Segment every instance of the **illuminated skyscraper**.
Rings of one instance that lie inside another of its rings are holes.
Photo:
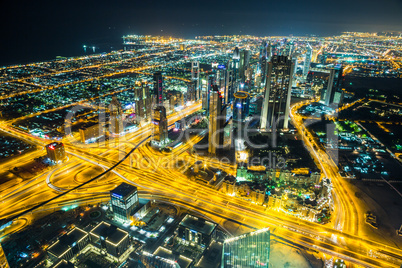
[[[250,97],[249,93],[243,91],[239,91],[234,94],[233,114],[233,120],[236,121],[244,121],[249,114],[249,107]]]
[[[209,75],[207,78],[207,84],[206,91],[203,92],[202,107],[202,108],[206,110],[206,115],[209,116],[210,110],[210,100],[211,92],[213,88],[216,84],[215,75]]]
[[[156,143],[158,146],[162,146],[167,144],[169,140],[168,139],[168,129],[166,113],[166,108],[163,106],[157,106],[157,107],[153,109],[152,122],[153,125],[152,130],[152,142]]]
[[[272,47],[271,43],[268,43],[267,47],[267,51],[266,55],[267,55],[266,57],[267,61],[270,61],[273,54],[273,45]]]
[[[259,57],[260,61],[264,56],[266,59],[267,55],[267,47],[268,45],[266,41],[264,40],[263,40],[260,45],[260,52]]]
[[[221,266],[223,268],[231,268],[240,267],[244,268],[269,267],[270,249],[270,233],[269,228],[265,228],[260,230],[225,240],[223,246],[223,250]]]
[[[239,77],[242,83],[243,82],[245,81],[245,71],[248,66],[249,66],[250,58],[250,51],[248,50],[243,50],[240,52],[239,69]]]
[[[192,81],[187,84],[187,88],[186,101],[195,101],[196,99],[196,95],[197,81]]]
[[[144,89],[143,87],[139,87],[135,89],[135,112],[138,122],[138,119],[140,119],[144,118],[145,114],[144,103],[143,91]]]
[[[7,260],[6,256],[1,246],[1,243],[0,245],[0,268],[10,268],[10,267]]]
[[[123,120],[123,115],[122,108],[120,103],[114,95],[111,102],[109,106],[110,116],[110,129],[111,133],[118,134],[119,134],[124,131]]]
[[[328,84],[325,96],[325,103],[327,106],[335,104],[336,105],[341,103],[342,101],[342,94],[343,96],[342,85],[343,78],[342,74],[343,72],[343,68],[340,64],[334,68],[330,70],[330,76],[329,74]]]
[[[137,191],[137,187],[126,183],[122,183],[110,192],[112,210],[115,217],[116,218],[123,221],[129,221],[132,213],[139,204],[139,201]]]
[[[210,106],[209,121],[209,144],[208,153],[215,154],[217,149],[223,145],[223,128],[225,121],[226,113],[226,109],[223,109],[223,100],[221,95],[216,84],[212,88],[210,95],[210,103],[209,108]]]
[[[271,60],[268,64],[264,99],[260,122],[260,128],[266,130],[276,128],[281,128],[288,129],[288,122],[291,93],[292,81],[294,65],[289,57],[283,56],[273,56]],[[276,125],[278,119],[281,119],[280,124]]]
[[[233,96],[235,88],[235,81],[234,66],[234,62],[233,60],[229,60],[227,65],[226,72],[225,92],[224,96],[225,98],[225,102],[226,104],[231,102],[233,100]]]
[[[199,62],[197,61],[192,61],[191,66],[191,73],[192,79],[195,83],[194,86],[195,86],[194,90],[195,90],[194,98],[196,98],[193,100],[199,100],[200,96],[200,84],[199,67]]]
[[[263,56],[260,60],[260,65],[261,79],[261,83],[264,84],[266,79],[267,64],[267,60],[265,56]]]
[[[303,77],[305,80],[309,71],[312,57],[312,49],[309,43],[307,47],[307,52],[306,52],[304,64],[303,69]]]
[[[162,73],[160,72],[156,72],[153,76],[154,83],[153,94],[153,106],[158,105],[163,105],[163,100],[164,102],[163,95],[163,80]]]
[[[239,60],[240,58],[240,51],[238,47],[235,47],[234,51],[233,52],[233,60]]]
[[[233,59],[232,57],[233,62],[233,66],[232,64],[231,68],[233,71],[235,81],[238,81],[236,80],[240,78],[239,77],[240,59],[240,51],[238,47],[237,46],[234,50],[233,55]]]

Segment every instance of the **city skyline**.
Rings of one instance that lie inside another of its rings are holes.
[[[14,12],[16,5],[8,2],[5,28],[0,75],[0,266],[36,268],[75,267],[142,267],[209,268],[295,267],[299,268],[402,267],[402,93],[402,30],[388,32],[401,26],[402,1],[390,0],[385,3],[341,0],[335,3],[288,1],[280,2],[236,1],[172,2],[156,0],[141,2],[47,2],[20,4],[18,16]]]
[[[390,0],[385,4],[379,4],[375,1],[339,1],[335,3],[314,1],[303,2],[297,1],[271,2],[252,1],[245,4],[241,1],[233,2],[217,1],[189,3],[183,0],[173,3],[158,1],[135,3],[129,1],[114,3],[104,1],[86,2],[69,1],[60,6],[50,1],[32,4],[29,0],[20,5],[10,2],[4,3],[1,28],[3,38],[10,41],[1,43],[2,51],[7,51],[0,60],[0,65],[5,65],[52,59],[57,56],[76,56],[82,54],[82,45],[95,46],[98,52],[109,52],[112,47],[119,48],[121,35],[134,34],[145,34],[174,36],[184,38],[193,38],[199,35],[224,35],[245,34],[261,36],[287,36],[292,34],[296,36],[314,35],[323,36],[336,35],[346,31],[376,32],[383,31],[401,31],[402,20],[399,14],[402,10],[402,2],[397,0]]]

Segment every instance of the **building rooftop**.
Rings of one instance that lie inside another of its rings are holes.
[[[48,248],[48,252],[52,254],[58,258],[61,258],[68,250],[70,248],[74,247],[77,243],[88,235],[86,232],[78,228],[75,228],[69,232],[61,237],[53,244]]]
[[[210,235],[211,235],[217,226],[217,224],[207,221],[201,218],[196,217],[191,215],[186,215],[180,223],[179,225],[193,230],[203,234]]]
[[[172,254],[174,253],[170,250],[163,247],[158,247],[156,251],[152,254],[155,256],[158,256],[164,259],[166,263],[167,264],[171,263],[171,261],[175,262],[179,268],[180,267],[185,268],[190,267],[191,263],[192,265],[193,260],[182,255]]]
[[[63,259],[62,259],[53,266],[50,267],[53,268],[74,268],[75,266],[71,263]]]
[[[96,125],[100,125],[99,124],[98,122],[91,122],[93,121],[85,123],[81,128],[80,126],[80,129],[85,130],[88,128],[92,127]]]
[[[137,187],[126,183],[121,183],[120,185],[111,191],[111,194],[116,196],[120,198],[125,198],[123,197],[129,196],[129,195],[134,193],[137,192]]]
[[[129,236],[127,232],[121,229],[116,226],[102,221],[102,222],[98,224],[95,228],[90,231],[91,234],[96,236],[105,238],[106,241],[116,246],[126,237]]]
[[[45,146],[53,150],[56,148],[65,146],[62,144],[64,143],[59,142],[61,143],[57,142],[52,142],[54,143],[51,143]]]

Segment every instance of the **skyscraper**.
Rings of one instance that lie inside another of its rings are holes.
[[[139,87],[135,89],[135,113],[138,121],[145,117],[144,100],[145,100],[143,97],[143,87]]]
[[[194,86],[195,86],[194,90],[195,94],[194,95],[195,101],[199,99],[200,97],[200,86],[199,81],[200,83],[199,74],[199,62],[197,61],[192,61],[191,66],[191,71],[192,81],[196,82],[195,83]]]
[[[232,57],[233,66],[232,64],[231,68],[233,71],[235,81],[239,78],[239,74],[240,60],[240,51],[238,47],[237,46],[234,50],[233,55],[233,59]]]
[[[249,107],[250,97],[249,93],[243,91],[239,91],[234,94],[233,114],[233,120],[236,121],[244,121],[249,114]]]
[[[152,97],[153,99],[153,106],[162,105],[164,100],[163,97],[163,77],[161,72],[157,72],[153,74],[154,85]]]
[[[192,81],[187,84],[187,88],[186,101],[195,101],[196,99],[196,95],[197,81]]]
[[[110,118],[110,129],[111,133],[115,134],[119,134],[124,131],[123,121],[123,117],[122,108],[120,103],[114,95],[111,102],[109,106]]]
[[[303,77],[305,80],[309,71],[312,57],[312,49],[309,43],[307,47],[307,52],[306,52],[304,64],[303,69]]]
[[[234,51],[233,52],[233,59],[236,60],[236,59],[239,60],[240,58],[240,52],[238,47],[235,47]]]
[[[269,268],[270,248],[270,233],[269,228],[266,228],[225,240],[223,247],[221,267],[224,268],[233,268],[238,267],[247,268],[264,267]]]
[[[250,58],[250,51],[248,50],[243,50],[240,52],[239,69],[239,77],[242,83],[243,82],[245,81],[245,71],[248,66],[249,66]]]
[[[0,268],[10,268],[10,267],[7,260],[6,256],[1,246],[1,243],[0,245]]]
[[[267,61],[270,61],[273,53],[273,45],[272,47],[271,43],[268,43],[267,47],[267,51],[266,56]]]
[[[264,39],[262,42],[261,40],[260,49],[259,57],[260,61],[264,56],[266,59],[267,55],[267,43]]]
[[[126,183],[122,183],[110,192],[111,201],[111,205],[113,212],[114,216],[118,219],[124,221],[129,221],[132,213],[139,204],[139,201],[137,191],[137,187]]]
[[[342,84],[343,78],[342,74],[343,72],[343,68],[341,65],[338,65],[331,69],[328,81],[328,84],[325,96],[325,105],[329,106],[330,105],[336,104],[340,104],[342,100],[343,91],[342,90]]]
[[[223,128],[225,121],[226,113],[226,109],[223,109],[223,100],[221,95],[216,84],[212,88],[210,95],[210,103],[209,108],[210,106],[209,119],[209,144],[208,153],[215,154],[217,149],[223,145]]]
[[[227,65],[226,72],[225,91],[224,98],[225,96],[225,104],[232,102],[235,85],[234,70],[233,71],[234,64],[233,60],[229,60]]]
[[[202,108],[206,110],[206,115],[209,116],[210,110],[210,98],[211,92],[213,88],[216,84],[215,75],[209,75],[207,78],[207,85],[206,90],[203,94],[202,104]]]
[[[168,129],[166,112],[166,108],[163,106],[158,106],[153,109],[152,122],[153,126],[152,129],[152,141],[158,145],[161,146],[166,145],[168,142]]]
[[[267,61],[266,57],[263,56],[260,60],[260,65],[261,79],[261,83],[264,84],[266,80],[267,65]]]
[[[294,65],[289,57],[283,56],[273,56],[271,60],[268,64],[264,99],[260,122],[260,128],[266,130],[276,128],[281,128],[288,129],[288,122],[291,93],[292,81]],[[281,119],[278,126],[276,124],[278,119]]]

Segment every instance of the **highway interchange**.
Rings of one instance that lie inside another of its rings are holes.
[[[111,172],[92,182],[19,217],[7,232],[14,232],[22,228],[42,212],[77,206],[83,204],[107,202],[110,190],[123,180],[139,187],[141,196],[175,204],[206,215],[218,221],[227,220],[239,223],[251,228],[271,227],[275,236],[289,240],[298,245],[314,249],[329,255],[336,256],[357,264],[375,267],[398,267],[402,262],[401,258],[393,258],[393,256],[402,256],[402,251],[394,247],[360,238],[355,209],[347,191],[343,188],[332,161],[323,151],[316,151],[308,138],[305,139],[306,146],[316,158],[327,177],[332,179],[336,190],[334,194],[336,201],[337,218],[335,228],[306,221],[272,211],[237,198],[233,198],[207,186],[192,182],[178,170],[172,167],[177,159],[183,159],[193,163],[201,159],[189,154],[189,149],[202,138],[197,135],[168,154],[156,151],[145,143],[151,133],[149,124],[117,141],[110,141],[107,147],[97,147],[93,145],[81,145],[73,141],[66,141],[65,145],[69,160],[66,163],[32,179],[14,186],[2,192],[2,208],[0,218],[10,218],[60,194],[84,182],[90,175],[94,176],[108,169],[116,163],[137,144],[144,142],[135,152],[143,157],[144,164],[127,158]],[[3,130],[43,147],[48,141],[2,126]],[[169,117],[169,124],[200,109],[201,103],[197,103]],[[299,122],[295,111],[298,105],[294,105],[291,116],[298,131],[307,131]],[[225,171],[234,174],[235,166],[225,165]],[[368,256],[369,250],[379,253]],[[36,151],[29,156],[41,154]],[[141,170],[135,167],[141,164]]]

